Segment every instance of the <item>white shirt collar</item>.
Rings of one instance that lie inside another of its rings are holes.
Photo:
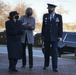
[[[54,18],[55,14],[55,12],[53,15]]]
[[[54,19],[55,13],[52,14],[53,16]],[[51,14],[49,15],[51,16]]]
[[[50,21],[53,17],[54,19],[55,13],[51,14],[50,15]]]

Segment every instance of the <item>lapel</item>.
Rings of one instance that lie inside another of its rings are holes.
[[[49,13],[47,19],[48,17],[48,21],[50,21],[50,15]]]
[[[47,15],[48,22],[50,22],[50,14]]]
[[[54,18],[52,18],[56,20],[56,16],[57,16],[55,12]]]
[[[54,22],[56,21],[56,16],[57,18],[56,12],[55,14],[51,21]]]

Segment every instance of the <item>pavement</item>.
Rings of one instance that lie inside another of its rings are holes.
[[[51,57],[50,59],[50,63],[49,67],[45,70],[42,69],[44,61],[43,57],[43,53],[41,56],[41,54],[39,55],[37,54],[42,53],[40,50],[35,53],[34,51],[33,61],[33,65],[34,64],[32,69],[29,68],[28,61],[28,54],[27,57],[27,64],[25,68],[21,68],[22,64],[21,66],[22,62],[21,60],[18,61],[17,66],[18,72],[9,73],[8,70],[8,64],[9,66],[8,61],[8,57],[6,49],[6,46],[0,46],[0,75],[76,75],[76,60],[71,59],[59,58],[58,59],[58,72],[54,72],[53,73],[52,68],[51,64],[52,66],[51,61]],[[3,53],[2,51],[3,49]]]

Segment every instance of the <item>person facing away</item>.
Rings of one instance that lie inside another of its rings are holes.
[[[54,72],[58,72],[57,64],[58,58],[58,41],[61,41],[62,39],[63,28],[62,25],[63,27],[62,16],[59,14],[55,13],[55,11],[56,5],[52,4],[47,4],[48,6],[47,10],[48,8],[48,13],[44,14],[43,17],[42,30],[41,35],[42,33],[42,38],[44,41],[45,52],[44,55],[44,65],[43,69],[45,69],[49,66],[50,56],[50,46],[52,46],[51,53],[52,51],[51,55],[52,53],[51,57],[52,55],[52,68]]]
[[[24,31],[23,26],[22,28],[22,23],[19,19],[18,21],[19,15],[17,14],[20,14],[16,11],[12,11],[9,13],[9,17],[8,18],[10,19],[5,22],[6,34],[7,48],[8,53],[9,67],[9,72],[17,72],[18,70],[17,71],[16,66],[18,59],[21,59],[22,57],[22,53],[21,40],[21,36]]]
[[[33,56],[32,45],[34,44],[34,40],[33,31],[35,28],[35,18],[32,16],[33,12],[32,8],[28,7],[25,12],[25,15],[21,16],[20,20],[22,21],[22,25],[23,25],[25,29],[24,33],[21,38],[22,48],[22,67],[25,67],[26,65],[26,42],[28,44],[28,48],[29,62],[29,68],[32,68],[33,66]]]

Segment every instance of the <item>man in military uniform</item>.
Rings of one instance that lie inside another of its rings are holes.
[[[48,5],[48,6],[47,10],[48,8],[48,13],[44,14],[43,17],[42,31],[42,37],[44,41],[45,52],[44,57],[44,65],[43,69],[45,69],[49,66],[50,52],[50,46],[52,49],[51,48],[52,52],[51,50],[52,54],[52,56],[51,54],[52,58],[52,68],[54,72],[58,72],[57,66],[58,56],[58,41],[61,41],[62,39],[62,35],[63,29],[62,24],[63,26],[62,20],[62,16],[60,14],[56,14],[55,11],[56,5],[50,4],[46,4]]]

